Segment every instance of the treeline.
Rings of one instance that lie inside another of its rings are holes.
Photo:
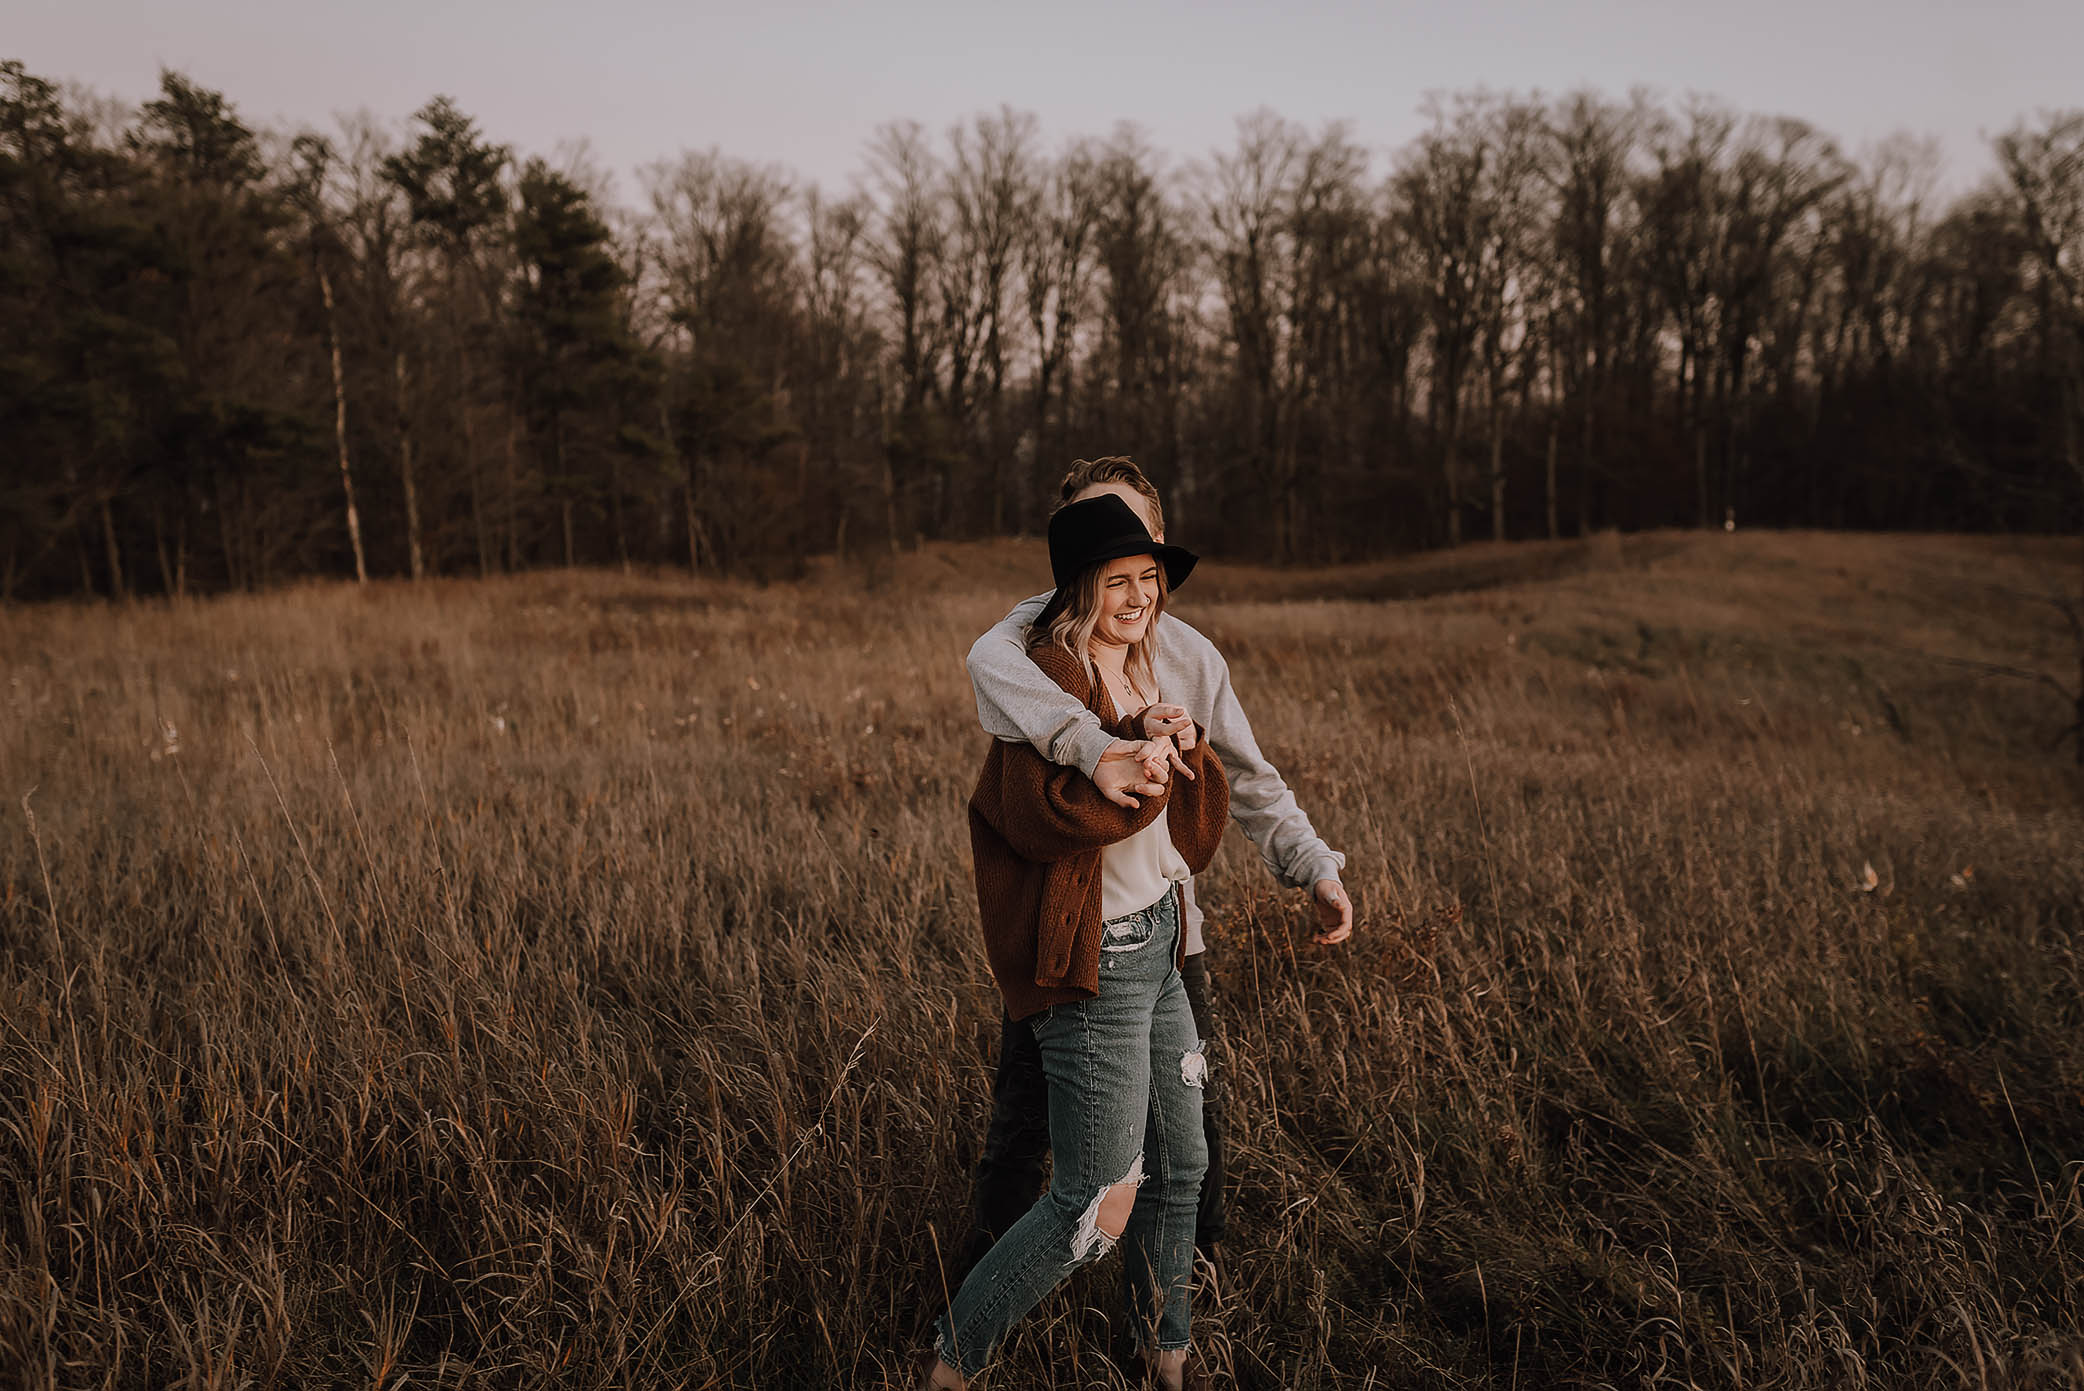
[[[1811,125],[1698,103],[1466,94],[1428,105],[1429,126],[1380,171],[1342,126],[1309,132],[1266,112],[1243,119],[1230,149],[1180,165],[1128,130],[1058,145],[1010,109],[936,135],[902,122],[872,133],[857,186],[836,194],[710,150],[648,167],[640,209],[607,204],[595,172],[516,155],[439,97],[398,130],[360,119],[329,135],[255,133],[225,98],[169,71],[156,98],[129,112],[0,63],[0,596],[179,592],[256,586],[304,575],[486,574],[546,565],[668,563],[756,576],[786,572],[808,555],[1039,528],[1064,463],[1077,455],[1130,453],[1165,486],[1177,529],[1205,549],[1278,559],[1352,558],[1415,546],[1659,524],[2068,530],[2084,520],[2084,110],[2028,120],[1995,141],[1997,172],[1975,191],[1939,202],[1934,150],[1904,137],[1853,159]]]

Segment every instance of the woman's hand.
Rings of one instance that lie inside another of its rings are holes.
[[[1147,773],[1153,774],[1156,781],[1168,782],[1173,772],[1178,772],[1190,781],[1195,780],[1196,775],[1184,760],[1180,749],[1171,735],[1148,739],[1143,745],[1143,765]]]
[[[1142,731],[1148,741],[1171,737],[1176,743],[1179,751],[1184,752],[1195,747],[1197,736],[1194,722],[1182,706],[1168,703],[1155,703],[1143,710],[1141,718]]]

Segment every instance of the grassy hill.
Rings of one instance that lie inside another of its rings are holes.
[[[998,1008],[977,944],[962,806],[983,751],[960,659],[971,638],[1046,574],[1039,541],[826,563],[792,586],[587,573],[295,591],[182,605],[0,611],[8,684],[0,756],[0,1360],[31,1385],[881,1385],[936,1294],[983,1126]],[[1347,867],[1362,926],[1347,948],[1309,946],[1302,896],[1277,887],[1236,834],[1206,880],[1235,1182],[1234,1240],[1195,1317],[1208,1356],[1244,1386],[2080,1384],[2084,1374],[2084,780],[2055,741],[2070,715],[2051,688],[1982,668],[2034,669],[2073,683],[2078,653],[2046,592],[2075,581],[2076,543],[1937,537],[1676,533],[1460,550],[1364,567],[1279,571],[1206,563],[1175,609],[1222,645],[1262,742]],[[990,1385],[1102,1386],[1112,1267],[1084,1276],[1016,1339]]]

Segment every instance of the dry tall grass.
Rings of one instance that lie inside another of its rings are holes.
[[[592,574],[0,614],[8,686],[0,759],[0,1365],[27,1386],[881,1385],[933,1294],[934,1228],[958,1220],[985,1109],[998,1006],[977,948],[961,806],[981,755],[960,653],[1045,567],[1034,543],[945,549],[771,589]],[[1990,587],[2046,585],[2058,552],[1986,540],[1738,535],[1471,551],[1371,570],[1272,575],[1207,566],[1179,608],[1226,648],[1263,741],[1349,866],[1364,925],[1348,950],[1310,948],[1300,896],[1278,892],[1236,836],[1208,880],[1237,1178],[1234,1241],[1198,1325],[1211,1360],[1248,1386],[2047,1386],[2084,1384],[2084,788],[2044,747],[2065,713],[2045,689],[1991,680],[1919,652],[2058,668],[2058,621]],[[1103,1271],[1027,1323],[990,1385],[1103,1386]]]

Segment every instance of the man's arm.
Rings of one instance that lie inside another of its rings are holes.
[[[997,740],[1028,744],[1046,760],[1084,773],[1108,800],[1129,810],[1139,806],[1138,798],[1161,796],[1166,772],[1162,762],[1170,747],[1120,739],[1101,725],[1097,716],[1040,671],[1028,655],[1028,629],[1048,600],[1045,594],[1024,601],[974,643],[966,660],[982,728]]]
[[[1330,848],[1316,832],[1279,773],[1263,755],[1231,685],[1227,664],[1211,643],[1208,654],[1218,668],[1207,738],[1231,773],[1231,814],[1258,848],[1264,861],[1280,881],[1310,891],[1321,929],[1312,940],[1330,946],[1349,939],[1354,929],[1354,909],[1340,879],[1346,856]]]
[[[1094,713],[1043,674],[1027,654],[1028,629],[1045,605],[1048,595],[1038,595],[1021,602],[974,643],[965,661],[976,699],[979,720],[986,733],[1000,740],[1029,743],[1048,762],[1076,768],[1091,779],[1102,757],[1116,740]]]
[[[1346,856],[1330,848],[1318,835],[1277,769],[1265,758],[1232,686],[1228,666],[1217,649],[1197,632],[1187,628],[1182,635],[1194,646],[1193,657],[1206,675],[1211,698],[1205,733],[1229,774],[1231,814],[1259,850],[1270,871],[1284,884],[1312,890],[1322,880],[1338,881]]]

